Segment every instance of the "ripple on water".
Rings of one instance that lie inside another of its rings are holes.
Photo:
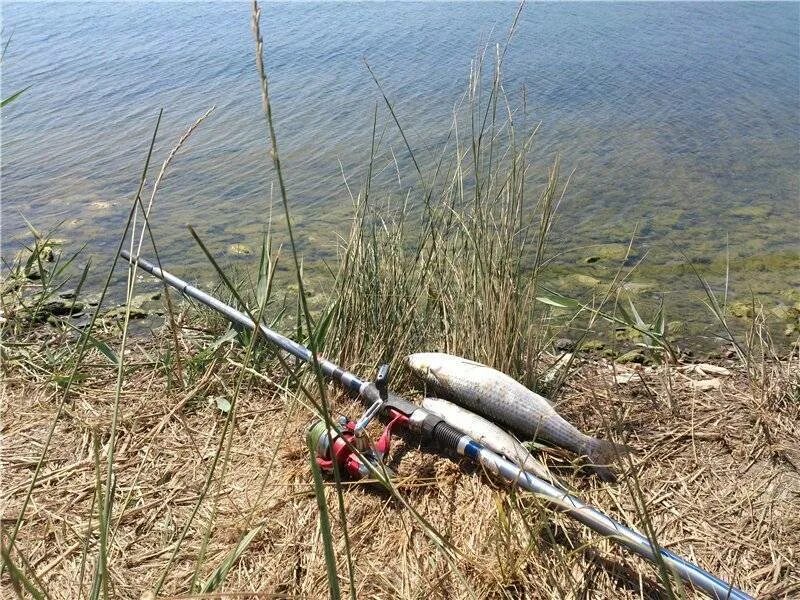
[[[560,152],[565,172],[576,170],[555,231],[554,250],[563,251],[562,265],[593,279],[607,275],[608,261],[587,262],[589,244],[625,245],[637,233],[636,257],[647,254],[640,269],[647,282],[684,293],[697,285],[675,267],[686,255],[708,265],[713,280],[724,280],[723,257],[752,272],[733,280],[733,291],[778,290],[798,284],[796,264],[775,257],[796,256],[800,186],[800,73],[798,12],[793,4],[552,4],[527,6],[503,67],[510,104],[520,107],[524,87],[526,104],[514,114],[518,128],[543,123],[533,154],[535,179]],[[152,222],[163,256],[178,273],[211,272],[184,226],[195,224],[207,243],[223,252],[232,243],[258,248],[275,195],[255,73],[248,6],[235,4],[4,4],[5,30],[15,34],[3,65],[4,90],[33,86],[5,110],[2,122],[3,254],[14,250],[27,233],[22,214],[43,230],[57,223],[92,255],[114,250],[132,201],[159,108],[165,108],[152,162],[156,169],[184,130],[212,104],[218,109],[194,134],[163,183]],[[515,9],[507,4],[330,4],[296,3],[263,6],[266,57],[291,203],[304,251],[316,261],[333,258],[337,235],[347,229],[352,212],[339,161],[354,191],[361,185],[370,151],[373,109],[378,106],[379,155],[373,192],[390,189],[396,202],[415,181],[413,166],[362,60],[366,58],[380,79],[423,166],[430,166],[447,133],[478,42],[502,41]]]

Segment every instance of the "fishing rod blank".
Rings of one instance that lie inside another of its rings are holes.
[[[365,405],[372,408],[386,396],[381,408],[408,428],[432,438],[443,448],[454,450],[480,464],[490,472],[501,476],[510,483],[534,494],[545,501],[554,509],[564,513],[598,533],[611,539],[632,552],[652,562],[663,561],[670,571],[715,600],[753,600],[748,594],[666,549],[658,547],[641,533],[618,522],[574,496],[527,472],[422,408],[392,393],[385,394],[375,384],[361,379],[318,355],[316,360],[323,374],[339,382],[351,393],[358,394]],[[237,325],[259,333],[266,340],[306,363],[313,363],[314,357],[311,350],[268,328],[262,324],[257,325],[247,315],[141,258],[132,258],[129,252],[123,250],[120,255],[127,261],[165,282],[185,295],[217,311]]]

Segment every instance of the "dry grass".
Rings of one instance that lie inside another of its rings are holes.
[[[602,429],[608,414],[636,450],[635,469],[661,543],[760,598],[792,598],[800,594],[800,480],[795,442],[800,434],[800,406],[785,395],[785,377],[772,378],[775,389],[754,393],[747,376],[733,369],[716,390],[698,391],[692,381],[708,378],[685,368],[661,367],[617,374],[607,362],[578,363],[565,388],[559,410],[587,431]],[[454,561],[438,550],[403,506],[375,486],[346,483],[344,495],[357,596],[389,598],[457,597],[602,598],[661,597],[656,569],[566,518],[546,511],[531,495],[516,493],[468,463],[406,438],[395,443],[389,464],[399,473],[398,490],[458,551]],[[165,378],[153,376],[152,362],[172,342],[164,338],[138,339],[128,349],[129,370],[122,393],[116,441],[114,504],[108,562],[113,597],[143,598],[163,571],[201,490],[220,435],[224,415],[207,399],[230,391],[242,350],[226,344],[189,388],[167,391]],[[315,495],[303,435],[312,414],[283,389],[278,374],[274,384],[254,376],[240,396],[229,467],[224,479],[211,487],[219,503],[199,581],[204,581],[247,532],[262,528],[226,577],[223,597],[325,597],[328,591]],[[85,359],[89,378],[81,382],[55,430],[55,438],[17,540],[15,561],[26,563],[52,598],[78,598],[88,592],[97,554],[98,532],[95,462],[106,459],[116,376],[99,354]],[[60,392],[10,360],[3,382],[3,526],[13,524],[53,417]],[[548,464],[586,499],[630,525],[641,526],[626,480],[612,487],[573,472],[568,462],[556,452],[548,455]],[[168,573],[162,595],[187,595],[214,497],[208,494]],[[208,345],[212,339],[183,328],[180,341],[189,358]],[[331,485],[329,496],[334,535],[342,531],[335,517],[336,495]],[[340,575],[346,572],[343,543],[339,536],[336,547]],[[340,397],[335,409],[352,414],[360,409]],[[7,573],[2,581],[6,593],[12,593]],[[99,440],[100,457],[94,457],[94,439]],[[786,365],[770,367],[784,377]]]

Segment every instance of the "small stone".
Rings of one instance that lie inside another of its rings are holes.
[[[729,376],[731,375],[731,372],[727,369],[723,367],[706,363],[703,363],[695,365],[695,369],[698,373],[706,375]]]
[[[551,368],[547,370],[543,377],[544,384],[547,384],[553,381],[557,376],[559,372],[567,368],[573,358],[573,354],[568,352],[561,355],[561,357],[553,364]]]
[[[89,325],[91,321],[91,316],[86,313],[81,313],[78,315],[73,315],[71,322],[73,326],[79,329],[83,329]]]
[[[616,358],[616,362],[621,364],[634,363],[640,364],[644,364],[647,360],[643,353],[638,350],[632,350]]]
[[[558,352],[570,352],[574,351],[576,345],[574,341],[565,337],[557,339],[554,343],[554,349]]]
[[[97,306],[100,302],[101,294],[97,293],[93,293],[85,296],[84,299],[85,303],[89,306]]]
[[[605,343],[599,340],[588,340],[582,344],[582,349],[589,352],[598,351],[602,351],[605,347]]]
[[[721,380],[718,378],[706,379],[708,380],[693,381],[690,383],[691,387],[699,391],[710,391],[715,389],[719,389],[721,385]]]
[[[634,381],[639,379],[638,375],[634,372],[627,372],[625,373],[618,373],[615,378],[616,383],[624,385],[624,384],[628,384]]]

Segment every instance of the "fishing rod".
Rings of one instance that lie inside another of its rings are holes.
[[[519,466],[485,447],[438,417],[388,390],[388,365],[381,365],[375,381],[365,381],[317,354],[316,363],[323,374],[359,398],[367,409],[357,423],[343,417],[331,427],[321,421],[311,427],[307,435],[316,451],[317,464],[330,471],[335,463],[353,478],[366,477],[372,470],[360,457],[382,467],[382,456],[388,451],[393,427],[401,426],[435,441],[442,448],[452,450],[473,460],[493,474],[501,476],[511,484],[534,494],[548,503],[552,509],[560,511],[634,553],[652,562],[663,561],[671,572],[715,600],[753,600],[748,594],[670,551],[657,546],[641,533],[618,522],[572,495],[542,479],[522,470]],[[236,325],[257,333],[265,340],[304,362],[314,363],[315,357],[310,349],[252,320],[247,315],[142,258],[132,258],[130,253],[124,250],[119,254],[126,260],[191,298],[220,313]],[[365,428],[379,414],[390,421],[378,442],[374,445],[366,439]]]

